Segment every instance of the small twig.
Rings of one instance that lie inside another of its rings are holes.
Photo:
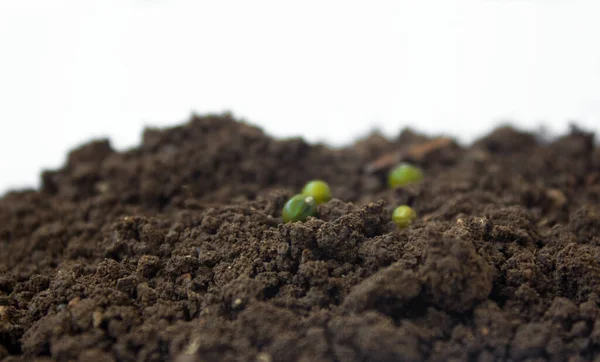
[[[441,137],[443,138],[437,138],[427,142],[411,146],[405,150],[392,152],[385,154],[373,162],[369,163],[365,168],[365,173],[373,173],[390,168],[404,159],[409,159],[419,161],[423,159],[428,154],[434,151],[445,147],[449,145],[453,142],[451,138]]]

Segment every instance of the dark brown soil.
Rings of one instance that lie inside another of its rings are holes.
[[[225,116],[194,117],[187,125],[164,130],[146,130],[140,148],[116,153],[107,141],[95,141],[71,152],[63,169],[44,173],[42,190],[12,192],[0,199],[0,360],[5,361],[310,361],[416,361],[420,360],[527,361],[600,360],[600,151],[592,136],[576,129],[551,143],[509,128],[499,129],[466,149],[447,139],[431,139],[406,131],[391,141],[375,134],[345,149],[334,150],[297,139],[276,141],[254,128]],[[313,177],[328,180],[336,198],[319,208],[319,218],[283,226],[279,215],[284,202]],[[419,164],[427,174],[425,182],[391,191],[385,187],[385,171],[402,158]],[[389,221],[392,207],[407,202],[419,213],[419,220],[406,230],[399,230]]]

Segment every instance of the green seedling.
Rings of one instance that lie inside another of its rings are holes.
[[[423,180],[424,176],[420,168],[407,163],[403,163],[392,169],[388,175],[388,184],[390,188],[394,188],[409,185],[407,184],[417,183]]]
[[[282,211],[282,217],[284,223],[301,221],[305,221],[309,216],[315,216],[317,211],[317,205],[313,196],[308,196],[303,194],[299,194],[294,196],[286,202]]]
[[[331,199],[331,191],[329,185],[325,182],[321,180],[312,180],[306,184],[302,190],[302,194],[308,196],[312,196],[314,199],[317,205],[327,202]]]
[[[406,205],[401,205],[394,210],[392,214],[392,220],[398,227],[402,229],[407,227],[418,217],[414,210],[410,207]]]

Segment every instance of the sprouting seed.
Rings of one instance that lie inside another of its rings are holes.
[[[417,183],[421,181],[424,177],[421,169],[411,164],[404,163],[399,165],[390,171],[388,175],[388,184],[390,188],[395,188],[400,186],[404,186],[413,183]]]
[[[302,194],[308,196],[312,196],[314,199],[317,205],[327,202],[331,199],[331,191],[329,185],[325,181],[319,180],[312,180],[306,184],[302,190]]]
[[[394,210],[392,214],[392,219],[395,224],[402,229],[407,227],[418,217],[414,210],[410,207],[406,205],[401,205]]]
[[[298,194],[289,199],[284,206],[282,213],[283,222],[286,223],[291,222],[304,221],[310,216],[315,216],[317,211],[317,205],[315,201],[314,197],[301,194]]]

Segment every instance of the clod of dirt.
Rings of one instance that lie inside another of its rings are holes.
[[[442,310],[450,312],[467,312],[480,302],[487,299],[492,289],[493,270],[483,258],[477,253],[473,244],[465,240],[441,237],[440,239],[435,238],[429,241],[427,259],[422,269],[422,276],[424,281],[425,301],[435,305]]]

